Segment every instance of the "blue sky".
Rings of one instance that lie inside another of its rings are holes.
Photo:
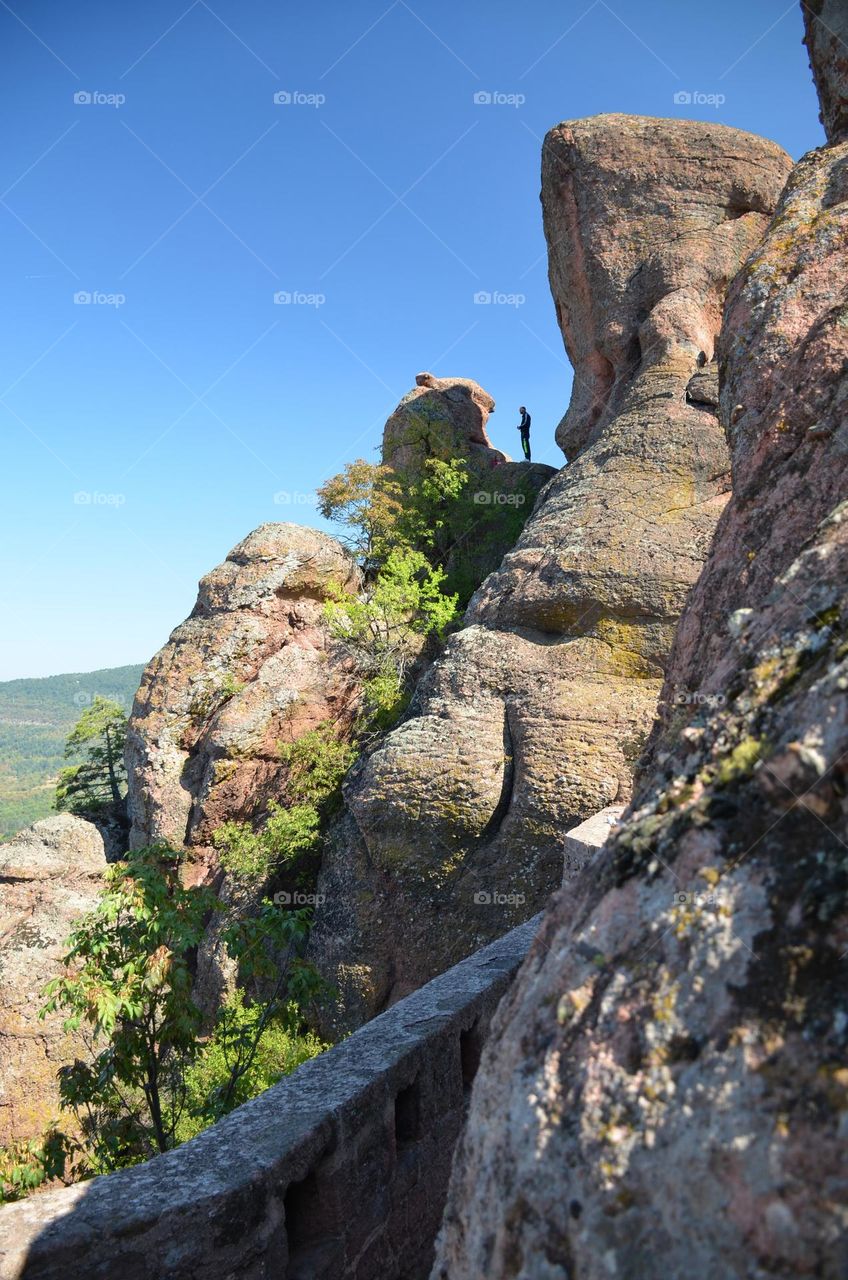
[[[312,501],[315,486],[353,457],[375,458],[383,422],[421,369],[476,378],[498,401],[489,434],[515,457],[518,403],[533,413],[535,459],[561,464],[552,433],[568,401],[570,378],[548,289],[538,195],[541,138],[559,120],[612,111],[717,120],[772,137],[796,157],[822,141],[797,5],[775,0],[645,0],[637,5],[601,0],[414,0],[315,0],[311,3],[166,2],[13,0],[0,6],[4,151],[0,181],[0,406],[5,482],[2,508],[6,621],[0,642],[0,680],[146,661],[193,605],[197,580],[258,523],[286,519],[321,525]],[[480,291],[513,296],[515,304],[475,304]],[[680,92],[712,96],[712,101],[677,104]]]

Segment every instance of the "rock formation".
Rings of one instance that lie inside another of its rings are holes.
[[[842,0],[804,0],[802,7],[805,29],[805,40],[810,56],[811,67],[819,98],[821,110],[820,117],[830,144],[845,141],[848,134],[848,9]]]
[[[359,574],[350,556],[327,534],[292,524],[264,524],[235,547],[224,562],[201,580],[196,607],[147,666],[131,715],[127,751],[132,848],[158,840],[189,846],[200,870],[208,864],[212,831],[223,821],[262,817],[269,800],[284,798],[285,772],[277,746],[322,723],[344,718],[356,689],[343,664],[331,661],[321,615],[330,584],[354,587]]]
[[[848,1145],[846,835],[848,780],[848,433],[848,142],[841,141],[845,93],[833,47],[812,16],[830,5],[806,5],[807,34],[832,145],[807,154],[794,169],[767,234],[730,289],[719,348],[722,417],[733,454],[733,492],[670,658],[664,718],[632,812],[593,865],[553,901],[526,965],[501,1008],[475,1087],[468,1129],[457,1158],[434,1278],[527,1277],[638,1280],[645,1276],[844,1276],[848,1256],[848,1201],[844,1173]]]
[[[322,907],[313,941],[317,960],[342,992],[341,1026],[353,1026],[538,909],[561,881],[563,833],[606,805],[629,800],[632,769],[652,720],[673,631],[726,499],[729,463],[716,412],[714,346],[726,287],[761,236],[792,162],[777,146],[724,126],[612,116],[558,125],[544,142],[542,198],[554,301],[575,374],[572,402],[558,436],[572,462],[545,487],[518,543],[472,599],[463,629],[420,683],[413,713],[353,775],[347,788],[348,817],[325,864]]]
[[[495,408],[495,400],[475,381],[463,378],[439,378],[427,372],[417,374],[415,387],[405,395],[385,424],[382,443],[382,463],[400,471],[419,470],[424,457],[467,458],[476,472],[488,469],[510,462],[508,456],[492,446],[486,431],[486,425]]]
[[[436,552],[442,557],[448,576],[446,590],[459,593],[463,607],[478,584],[499,565],[502,557],[514,544],[542,488],[555,474],[555,468],[540,463],[512,462],[506,454],[492,447],[486,432],[487,420],[496,407],[493,399],[476,381],[460,378],[438,378],[427,372],[416,376],[416,386],[402,400],[385,424],[382,443],[382,462],[396,471],[403,481],[417,481],[425,474],[428,459],[465,460],[469,477],[466,489],[476,505],[474,523],[470,535],[456,537],[449,520],[437,541]]]
[[[3,992],[3,1010],[0,1025],[0,1144],[39,1135],[45,1124],[58,1114],[57,1070],[75,1058],[81,1041],[63,1030],[64,1014],[53,1015],[40,1022],[38,1015],[45,1002],[43,991],[47,982],[59,975],[63,945],[75,921],[95,904],[106,865],[103,840],[95,826],[69,814],[60,814],[40,821],[0,847],[0,982]]]

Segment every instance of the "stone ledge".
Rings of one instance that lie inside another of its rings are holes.
[[[0,1280],[64,1280],[79,1273],[91,1280],[233,1280],[237,1277],[336,1280],[355,1273],[357,1280],[427,1277],[444,1200],[453,1151],[463,1120],[471,1082],[494,1010],[522,961],[538,926],[538,916],[460,963],[181,1148],[136,1167],[69,1188],[44,1193],[0,1210]]]

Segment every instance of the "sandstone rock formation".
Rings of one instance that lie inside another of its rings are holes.
[[[315,956],[342,992],[341,1026],[361,1021],[539,908],[560,882],[563,832],[606,805],[629,800],[632,769],[651,723],[675,626],[726,499],[728,458],[714,410],[714,346],[726,286],[762,234],[791,162],[775,145],[723,126],[613,116],[558,125],[545,140],[542,197],[554,300],[575,374],[572,403],[558,437],[572,462],[545,487],[518,543],[473,598],[462,630],[419,686],[413,713],[353,775],[347,789],[348,819],[322,876],[328,904],[318,913]]]
[[[385,425],[382,446],[382,462],[400,471],[418,469],[425,457],[467,458],[476,471],[492,468],[509,461],[508,456],[492,446],[486,431],[486,425],[495,408],[495,400],[475,381],[463,378],[439,378],[427,372],[416,375],[416,385],[401,401]]]
[[[212,832],[223,820],[261,817],[269,800],[284,797],[285,774],[277,743],[292,740],[320,723],[344,718],[356,689],[342,664],[331,662],[321,612],[331,583],[354,587],[359,574],[351,558],[331,536],[292,524],[264,524],[237,545],[224,562],[202,580],[194,610],[147,667],[131,714],[127,751],[132,848],[162,839],[191,849],[201,868],[208,859]]]
[[[848,400],[848,142],[805,155],[793,172],[766,237],[731,288],[720,344],[722,416],[733,451],[733,495],[676,640],[667,678],[667,714],[634,810],[589,871],[554,900],[524,969],[501,1009],[475,1087],[467,1133],[457,1158],[434,1278],[527,1277],[638,1280],[646,1276],[844,1276],[848,1258],[848,1200],[844,1172],[848,1152],[846,832],[848,812],[848,440],[845,407]],[[840,92],[829,55],[815,66],[826,121]]]
[[[39,1135],[45,1124],[58,1114],[57,1070],[76,1056],[81,1041],[64,1031],[62,1013],[39,1022],[38,1014],[44,1003],[43,989],[48,981],[59,975],[63,945],[75,921],[95,904],[106,865],[103,840],[95,826],[69,814],[60,814],[40,821],[0,847],[0,981],[3,993],[3,1009],[0,1018],[0,1144]]]
[[[802,7],[805,29],[805,42],[808,47],[812,72],[819,97],[821,110],[820,118],[830,143],[845,141],[848,136],[848,9],[842,0],[804,0]]]
[[[463,607],[478,584],[499,565],[502,557],[514,544],[542,488],[555,474],[555,469],[545,464],[514,462],[491,445],[485,429],[495,405],[493,398],[475,381],[458,377],[438,378],[427,372],[416,376],[416,387],[405,396],[385,424],[382,445],[382,462],[397,472],[403,481],[416,481],[426,474],[427,459],[465,460],[469,477],[466,490],[476,505],[474,525],[470,535],[456,536],[449,519],[437,540],[436,554],[442,558],[448,575],[446,590],[459,593]]]

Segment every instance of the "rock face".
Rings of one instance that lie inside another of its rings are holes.
[[[848,783],[848,440],[845,408],[848,397],[848,142],[805,155],[793,172],[764,241],[730,290],[720,347],[722,412],[733,454],[733,494],[669,661],[666,714],[634,809],[589,871],[553,901],[527,963],[500,1010],[474,1091],[467,1133],[457,1158],[434,1277],[529,1277],[636,1280],[645,1276],[844,1276],[848,1262],[848,1197],[844,1176],[848,1139],[848,1007],[845,987]],[[829,55],[815,67],[826,120],[837,92]]]
[[[509,461],[508,456],[492,446],[486,432],[486,425],[495,408],[495,400],[475,381],[463,378],[438,378],[426,371],[416,375],[416,385],[401,401],[383,429],[382,462],[398,470],[417,470],[425,457],[468,458],[474,470],[485,470]]]
[[[37,1136],[48,1121],[58,1114],[57,1070],[75,1058],[81,1041],[62,1030],[62,1013],[39,1022],[38,1015],[44,1003],[43,990],[47,982],[59,975],[64,942],[76,920],[95,905],[106,866],[103,839],[94,825],[65,813],[40,821],[0,847],[0,982],[3,992],[3,1010],[0,1022],[0,1143]]]
[[[652,720],[673,631],[727,496],[729,460],[714,410],[714,377],[709,377],[725,288],[761,235],[791,163],[776,145],[721,126],[604,116],[560,125],[545,142],[542,197],[555,303],[575,375],[572,403],[558,437],[573,461],[544,488],[517,544],[473,598],[462,630],[419,686],[412,714],[354,774],[347,787],[348,820],[324,872],[327,907],[318,915],[315,956],[343,994],[342,1026],[355,1025],[538,909],[561,881],[562,833],[607,805],[629,800],[632,769]]]
[[[321,723],[344,717],[356,690],[343,666],[330,660],[321,614],[331,583],[355,587],[359,574],[349,555],[329,535],[292,524],[265,524],[249,535],[201,582],[195,609],[146,668],[129,723],[127,755],[132,848],[158,840],[189,846],[200,865],[208,858],[212,832],[222,821],[262,816],[269,799],[283,797],[285,778],[277,747]]]
[[[802,6],[805,28],[805,38],[821,107],[820,117],[830,143],[845,141],[848,136],[848,10],[842,0],[806,0]]]
[[[476,381],[460,378],[438,378],[428,373],[419,373],[414,388],[403,399],[385,425],[382,446],[382,462],[396,471],[404,482],[415,482],[425,476],[428,459],[465,460],[469,477],[466,492],[475,503],[475,518],[470,535],[461,535],[448,521],[437,537],[435,551],[442,558],[447,574],[446,591],[457,593],[464,607],[477,585],[500,564],[502,557],[514,544],[542,488],[555,474],[555,469],[544,464],[511,461],[508,456],[490,445],[485,426],[496,405],[493,399]]]
[[[726,288],[761,234],[792,163],[777,145],[735,129],[702,123],[605,114],[586,121],[563,122],[548,133],[543,148],[542,191],[545,234],[550,247],[549,274],[563,340],[575,370],[572,400],[557,433],[557,441],[570,458],[597,439],[631,396],[637,375],[645,408],[663,398],[682,400],[681,388],[713,359]]]

